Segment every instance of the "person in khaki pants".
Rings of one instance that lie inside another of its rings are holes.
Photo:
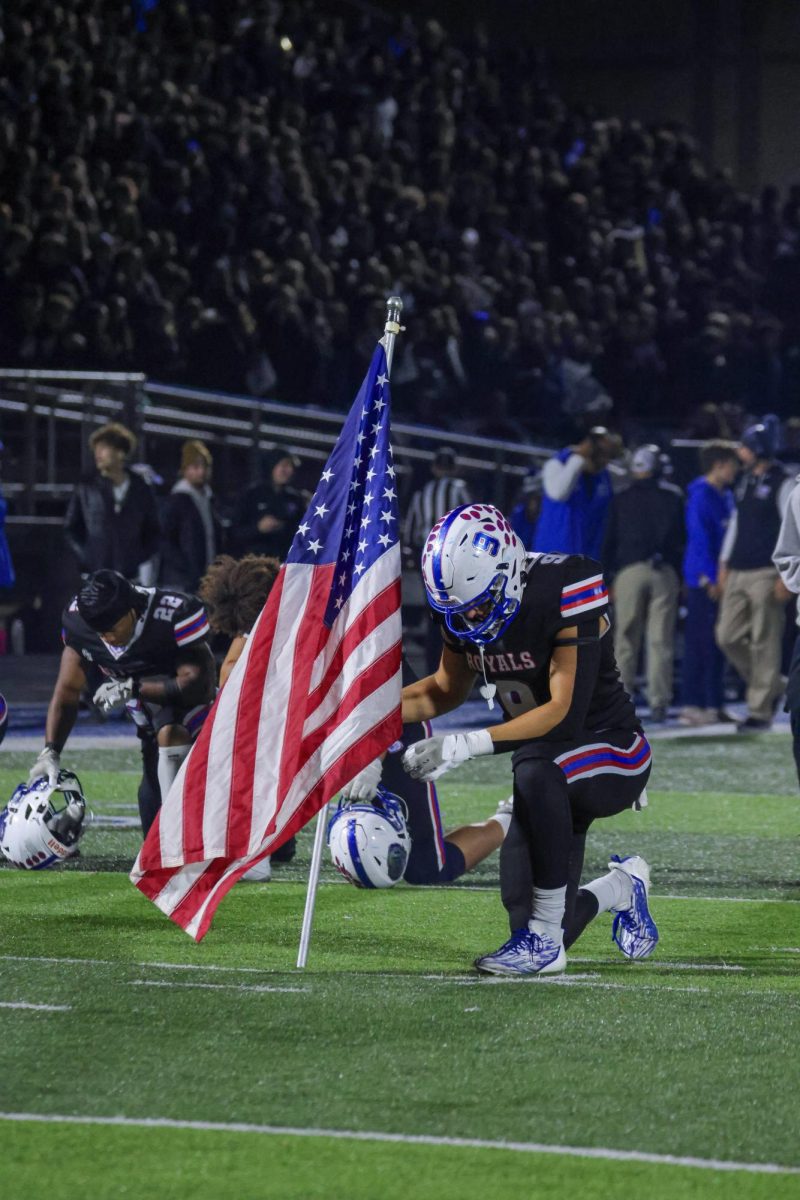
[[[666,459],[656,445],[644,445],[635,451],[631,462],[632,484],[615,497],[602,563],[613,579],[615,654],[624,686],[630,695],[634,694],[638,659],[644,640],[646,651],[647,692],[652,722],[664,722],[672,695],[674,641],[680,589],[680,573],[685,537],[683,496],[679,489],[660,477]]]
[[[744,432],[738,453],[745,470],[735,490],[736,509],[729,525],[720,555],[719,584],[722,591],[716,638],[720,649],[746,683],[748,714],[737,726],[739,733],[759,732],[770,728],[777,703],[784,689],[784,681],[780,673],[781,645],[785,619],[784,607],[789,594],[772,562],[772,555],[793,484],[781,464],[774,460],[775,428],[765,418],[765,423],[751,426]]]

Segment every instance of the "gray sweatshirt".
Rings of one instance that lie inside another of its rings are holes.
[[[788,503],[784,513],[778,539],[772,556],[773,560],[783,582],[788,589],[800,596],[800,476],[788,499]],[[800,626],[800,600],[799,598],[797,621]]]

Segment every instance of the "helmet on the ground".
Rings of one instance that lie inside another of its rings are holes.
[[[519,610],[525,579],[524,569],[526,554],[522,543],[503,514],[493,506],[485,504],[467,504],[453,510],[435,524],[428,537],[422,555],[422,576],[428,599],[432,608],[443,615],[446,628],[457,637],[482,646],[498,638]],[[474,619],[465,616],[470,609],[479,609],[480,615]]]
[[[367,888],[385,888],[393,886],[403,877],[411,849],[411,839],[407,828],[405,807],[399,797],[379,786],[373,803],[351,803],[341,801],[328,826],[328,842],[333,863],[339,872],[355,886]]]
[[[79,780],[71,771],[61,770],[55,786],[51,786],[46,778],[37,779],[33,785],[19,784],[5,810],[0,811],[0,852],[13,864],[23,868],[37,870],[47,868],[72,856],[84,831],[86,803]]]
[[[7,702],[1,693],[0,696],[0,743],[2,743],[8,728],[8,709]]]

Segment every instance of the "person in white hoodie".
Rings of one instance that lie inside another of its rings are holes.
[[[790,592],[800,595],[800,475],[790,495],[783,517],[772,558],[784,585]],[[790,668],[786,692],[785,710],[789,712],[793,741],[793,749],[798,778],[800,783],[800,631],[795,642]],[[797,622],[800,626],[800,602],[799,598]]]
[[[171,586],[190,593],[195,593],[207,568],[221,550],[221,525],[218,519],[209,482],[212,468],[212,456],[204,442],[192,439],[182,445],[180,477],[173,487],[165,506],[162,521],[161,568],[160,581],[163,586]]]

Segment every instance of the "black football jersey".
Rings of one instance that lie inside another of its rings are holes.
[[[577,625],[579,637],[601,634],[599,664],[594,679],[583,728],[588,731],[640,729],[634,707],[620,680],[608,620],[608,595],[599,562],[585,556],[539,553],[528,557],[526,582],[519,612],[500,638],[484,647],[484,660],[487,678],[497,686],[497,698],[508,720],[550,700],[549,680],[550,662],[557,636],[566,628]],[[453,649],[465,654],[470,667],[480,675],[481,661],[478,649],[468,642],[454,639],[448,631],[444,631],[446,643]],[[562,740],[563,734],[560,727],[552,731],[553,740]],[[578,645],[579,657],[584,646]]]
[[[156,676],[175,676],[183,648],[208,638],[209,626],[204,607],[196,597],[179,592],[153,588],[136,588],[146,599],[146,605],[136,625],[130,642],[124,647],[113,647],[104,642],[100,634],[89,628],[78,613],[76,596],[63,613],[62,641],[80,655],[87,670],[91,663],[109,677],[139,679]]]

